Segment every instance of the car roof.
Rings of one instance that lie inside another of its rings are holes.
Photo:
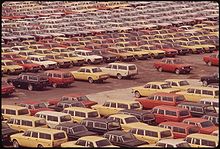
[[[173,93],[161,92],[157,92],[152,94],[151,95],[151,96],[155,95],[162,96],[175,97],[180,96],[184,96],[182,95]]]
[[[55,126],[60,126],[71,127],[82,126],[84,126],[78,123],[68,122],[64,122],[66,123],[61,123]]]
[[[126,132],[122,130],[112,130],[114,131],[109,131],[104,134],[112,134],[120,136],[124,135],[130,132]]]
[[[187,124],[182,122],[178,122],[168,121],[167,122],[163,122],[158,125],[162,125],[160,124],[164,125],[168,125],[169,127],[169,125],[174,126],[185,128],[194,127],[198,127],[196,126],[191,124]]]
[[[46,72],[50,73],[60,73],[58,74],[70,73],[69,71],[65,70],[49,70],[45,71],[46,74]]]
[[[158,126],[154,126],[143,123],[130,123],[129,125],[133,128],[135,128],[147,130],[154,130],[159,132],[169,130],[171,129],[163,128]]]
[[[86,118],[81,121],[87,120],[94,121],[107,123],[110,122],[115,122],[115,120],[108,119],[104,118]]]
[[[134,64],[122,63],[109,63],[108,65],[112,64],[113,65],[118,65],[131,66],[136,65]]]
[[[139,102],[132,100],[124,100],[116,99],[114,100],[106,100],[106,102],[110,102],[119,103],[130,104],[135,103],[139,103]]]
[[[96,110],[88,108],[80,107],[67,107],[69,108],[64,108],[64,110],[70,110],[74,111],[87,112],[96,112]]]
[[[81,70],[81,68],[90,69],[98,68],[100,67],[90,66],[83,66],[85,67],[80,67]]]
[[[191,121],[197,123],[204,122],[205,121],[209,121],[209,120],[201,118],[187,118],[182,121]]]
[[[156,82],[157,81],[153,82],[149,82],[146,84],[155,84],[159,85],[164,84],[168,84],[165,82],[160,81]]]
[[[35,116],[21,115],[15,115],[17,116],[13,116],[10,118],[18,119],[27,120],[31,120],[35,121],[45,119],[43,118],[35,117]]]
[[[174,145],[181,143],[183,143],[187,142],[181,139],[161,139],[163,140],[159,140],[158,143],[166,143]]]
[[[19,105],[20,104],[36,104],[45,103],[42,101],[30,101],[30,99],[25,99],[21,102],[17,103],[15,103]],[[25,101],[26,100],[28,101]]]
[[[108,116],[111,117],[116,117],[123,118],[134,117],[136,116],[125,114],[115,114]]]
[[[101,136],[86,136],[84,137],[80,137],[79,140],[86,140],[93,141],[97,141],[105,139],[107,139]]]
[[[128,109],[125,109],[123,110],[118,111],[121,112],[129,113],[141,115],[144,114],[151,114],[151,110],[142,110]]]
[[[157,106],[153,108],[157,109],[155,108],[160,109],[164,109],[174,111],[180,111],[185,110],[183,111],[187,110],[188,111],[187,109],[179,107],[171,106],[163,105],[159,105],[161,106]]]
[[[79,97],[84,96],[86,95],[75,93],[71,93],[73,94],[67,94],[62,96],[62,97],[66,96],[64,97]]]
[[[28,108],[16,105],[2,105],[2,108],[8,108],[16,110],[25,109],[26,109]]]
[[[196,86],[194,87],[190,87],[187,89],[197,89],[206,90],[219,91],[219,89],[217,88],[208,87],[200,86]]]
[[[218,139],[218,137],[216,136],[211,135],[207,134],[195,133],[191,134],[190,133],[187,137],[195,138],[204,139],[204,138],[208,140],[217,141]]]
[[[203,98],[199,100],[202,101],[206,101],[215,102],[219,102],[219,100],[215,98]]]
[[[167,79],[164,81],[172,81],[177,82],[182,81],[186,81],[189,82],[187,80],[181,79]]]
[[[48,77],[44,74],[40,74],[34,73],[22,73],[19,75],[26,75],[37,76]]]
[[[210,106],[212,105],[199,103],[193,102],[182,102],[178,104],[181,105],[188,105],[202,107]]]
[[[31,131],[45,133],[54,134],[62,132],[63,132],[65,131],[54,129],[49,128],[37,127],[33,127],[35,128],[27,129]]]
[[[0,60],[3,62],[14,62],[11,60]]]
[[[40,111],[35,114],[43,114],[57,116],[62,116],[71,115],[69,114],[60,112],[52,111]]]

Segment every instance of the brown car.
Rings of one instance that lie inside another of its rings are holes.
[[[62,56],[61,56],[58,54],[49,54],[45,56],[51,61],[57,62],[58,66],[59,67],[68,68],[72,65],[71,61],[66,59]]]

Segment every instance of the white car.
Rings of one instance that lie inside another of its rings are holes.
[[[86,62],[89,64],[98,64],[102,63],[103,59],[103,57],[101,56],[95,55],[91,52],[93,51],[83,50],[75,50],[74,53],[78,56],[84,58],[85,58]]]
[[[219,100],[214,98],[204,98],[200,100],[200,103],[205,104],[212,105],[215,109],[218,114],[219,112]]]
[[[31,55],[27,57],[29,58],[27,59],[30,59],[33,63],[40,64],[41,65],[43,70],[49,69],[53,69],[57,68],[57,62],[51,61],[48,60],[45,56]]]
[[[129,77],[134,76],[138,74],[137,66],[134,64],[118,63],[111,63],[109,64],[105,67],[100,67],[100,68],[103,72],[107,73],[111,76],[113,77],[117,77],[118,79],[122,79],[124,77]]]
[[[184,141],[182,140],[184,139],[163,139],[159,141],[156,143],[156,146],[163,147],[163,148],[167,148],[180,147],[180,148],[185,147],[191,147],[188,142]]]

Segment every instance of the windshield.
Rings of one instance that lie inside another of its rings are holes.
[[[63,76],[63,78],[72,78],[73,77],[71,73],[64,73]]]
[[[71,121],[71,116],[69,115],[65,115],[67,116],[61,116],[60,119],[61,122]]]
[[[23,60],[22,63],[25,64],[29,64],[34,63],[32,61],[28,60]]]
[[[132,103],[130,106],[131,109],[135,109],[140,108],[140,104],[138,103]]]
[[[197,127],[192,127],[188,129],[188,134],[199,133],[199,128]]]
[[[104,140],[100,140],[96,142],[97,147],[99,147],[110,146],[111,144],[108,139],[102,139]]]
[[[98,117],[98,112],[96,111],[92,112],[89,112],[88,114],[88,118],[93,117]]]
[[[63,59],[63,57],[59,55],[56,55],[55,58],[58,59]]]
[[[20,109],[22,110],[18,110],[18,115],[25,115],[29,114],[29,113],[28,109]]]
[[[80,97],[75,98],[79,101],[82,101],[89,100],[86,96],[82,96]]]
[[[176,147],[191,147],[187,142],[183,142],[183,143],[176,144]]]
[[[61,132],[60,133],[54,134],[54,140],[57,140],[66,138],[65,133]]]
[[[119,122],[111,122],[109,123],[108,124],[109,130],[116,130],[120,128],[121,128]]]
[[[103,71],[99,68],[94,68],[92,69],[93,73],[100,72],[101,72]]]
[[[40,127],[46,125],[46,120],[44,119],[40,119],[42,120],[35,121],[35,127]]]
[[[136,66],[129,66],[129,70],[136,70]]]
[[[190,114],[188,110],[183,110],[185,111],[180,111],[179,114],[179,116],[188,116]]]
[[[132,123],[139,122],[139,120],[135,117],[128,117],[130,118],[125,118],[125,121],[127,124]]]
[[[175,100],[177,101],[175,102],[180,102],[185,101],[185,97],[182,95],[178,96],[177,96]]]
[[[190,84],[186,81],[180,81],[179,84],[181,86],[185,86]]]
[[[87,131],[87,127],[86,129],[85,126],[76,126],[78,127],[73,127],[72,130],[74,133],[78,132]]]
[[[45,61],[49,60],[45,57],[42,57],[38,59],[41,61]]]
[[[124,142],[134,140],[136,139],[133,134],[129,133],[125,133],[122,137],[124,141]]]
[[[202,128],[211,127],[215,125],[210,121],[206,121],[204,122],[199,123],[201,124]]]
[[[180,59],[175,59],[173,60],[174,64],[183,64],[183,61]]]
[[[91,52],[86,52],[86,55],[89,56],[93,55],[93,53]]]
[[[163,89],[170,88],[172,87],[168,84],[162,84],[161,87]]]
[[[172,135],[170,130],[166,130],[168,131],[164,131],[159,134],[161,134],[161,138],[171,137]]]
[[[46,103],[42,103],[34,105],[35,110],[36,109],[42,108],[46,108],[48,107],[44,104]]]

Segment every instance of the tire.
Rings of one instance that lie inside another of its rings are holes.
[[[55,83],[53,83],[52,86],[53,88],[57,88],[57,84]]]
[[[40,144],[36,147],[39,148],[43,148],[43,145]]]
[[[177,70],[176,68],[175,73],[179,75],[180,74],[180,70],[178,68]]]
[[[135,91],[135,96],[136,98],[140,98],[141,96],[139,92],[137,91]]]
[[[17,140],[13,140],[13,147],[15,148],[19,148],[19,142],[18,144]]]
[[[206,81],[204,81],[202,82],[203,86],[207,86],[208,84],[208,82]]]
[[[210,62],[206,63],[209,65],[207,66],[212,66],[212,63]]]
[[[163,70],[162,67],[159,67],[158,70],[160,72],[164,71]]]
[[[28,90],[31,91],[33,90],[33,87],[30,83],[28,86]]]
[[[90,83],[94,83],[94,81],[90,76],[88,79],[89,84]]]
[[[122,75],[118,73],[117,76],[117,77],[120,81],[122,79]]]

